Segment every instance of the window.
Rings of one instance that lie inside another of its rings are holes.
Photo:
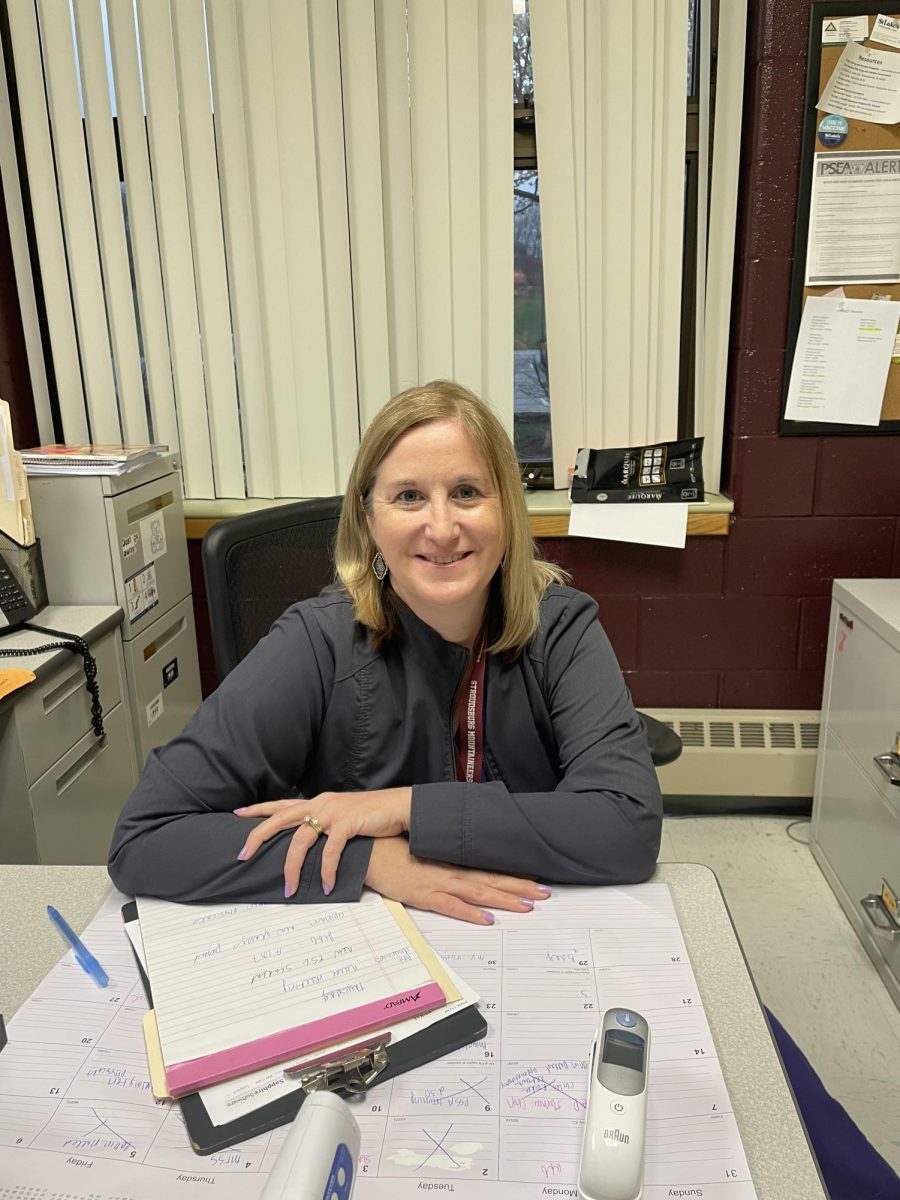
[[[528,0],[522,0],[521,5],[514,3],[513,30],[513,94],[514,156],[513,187],[515,254],[513,287],[515,320],[514,425],[516,447],[521,463],[532,468],[533,486],[552,486],[552,443],[550,413],[552,389],[548,359],[540,217],[540,181],[535,124],[530,19]],[[686,90],[686,150],[684,204],[684,246],[681,311],[681,345],[678,412],[678,436],[692,435],[694,422],[696,229],[698,190],[699,77],[697,43],[699,0],[689,0]]]

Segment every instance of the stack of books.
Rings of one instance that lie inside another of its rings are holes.
[[[118,475],[147,463],[167,452],[169,447],[163,444],[137,444],[133,445],[115,444],[49,444],[22,451],[22,461],[28,475]]]

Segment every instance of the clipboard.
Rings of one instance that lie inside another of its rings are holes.
[[[485,1036],[487,1029],[486,1019],[476,1005],[471,1005],[396,1043],[378,1042],[375,1035],[363,1051],[355,1050],[344,1059],[321,1061],[298,1075],[300,1088],[224,1125],[213,1125],[200,1094],[192,1093],[178,1099],[192,1148],[199,1155],[208,1155],[293,1121],[307,1096],[317,1090],[331,1090],[349,1100],[373,1086],[421,1066]],[[135,958],[148,1003],[153,1005],[150,982],[136,953]],[[121,908],[125,923],[138,919],[137,903],[131,901]]]

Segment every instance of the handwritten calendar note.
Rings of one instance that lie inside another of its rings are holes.
[[[479,994],[489,1025],[485,1039],[371,1090],[353,1109],[364,1133],[355,1200],[399,1200],[442,1192],[482,1200],[516,1200],[574,1196],[586,1094],[587,1057],[597,1018],[608,1007],[621,1004],[643,1011],[653,1028],[644,1200],[701,1192],[705,1200],[756,1200],[725,1084],[667,886],[647,884],[619,889],[555,889],[553,898],[526,917],[498,913],[493,929],[476,929],[436,916],[415,913],[417,922],[441,957]],[[112,977],[103,997],[67,955],[10,1023],[10,1044],[0,1058],[0,1200],[29,1184],[64,1189],[72,1197],[185,1200],[214,1193],[222,1200],[255,1200],[286,1134],[283,1128],[202,1159],[190,1150],[177,1106],[151,1097],[140,1039],[140,1018],[145,1005],[117,910],[106,907],[91,926],[90,942]]]

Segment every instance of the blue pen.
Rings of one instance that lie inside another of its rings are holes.
[[[73,950],[76,959],[80,965],[99,987],[106,987],[109,981],[108,976],[94,956],[88,950],[55,907],[48,905],[47,911],[50,918],[60,931]]]

